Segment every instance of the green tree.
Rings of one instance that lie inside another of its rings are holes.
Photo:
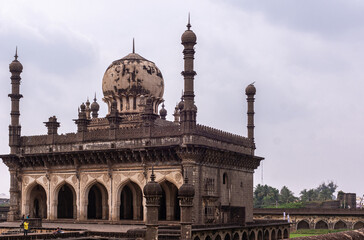
[[[279,198],[279,190],[270,186],[258,184],[255,189],[254,194],[254,207],[257,208],[261,208],[263,207],[275,205],[278,202]]]
[[[301,197],[300,195],[300,200],[303,202],[314,201],[318,201],[318,193],[316,189],[308,189],[310,190],[305,189],[300,192]]]
[[[297,200],[297,197],[294,196],[293,192],[288,189],[289,188],[285,186],[284,185],[280,191],[279,198],[279,203],[282,204],[294,202]]]
[[[335,197],[333,195],[336,190],[338,186],[332,181],[329,181],[327,184],[325,183],[320,184],[317,188],[313,189],[308,189],[310,190],[305,189],[300,192],[300,197],[301,201],[305,202],[310,201],[322,201],[331,200]]]

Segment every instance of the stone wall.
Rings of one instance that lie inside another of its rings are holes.
[[[361,230],[347,231],[343,232],[326,234],[322,235],[305,237],[299,237],[294,239],[297,240],[364,240],[364,229],[359,229]]]

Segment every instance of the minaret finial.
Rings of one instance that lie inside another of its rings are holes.
[[[15,59],[16,61],[18,57],[17,52],[17,45],[16,48],[15,57],[14,55]]]
[[[96,96],[96,92],[95,91],[94,98],[95,103],[97,100]]]
[[[152,166],[152,173],[150,177],[152,182],[156,181],[155,180],[154,169],[154,163]]]
[[[135,41],[133,37],[133,53],[135,53]]]
[[[187,27],[189,31],[191,27],[190,20],[190,12],[188,15],[188,22]]]

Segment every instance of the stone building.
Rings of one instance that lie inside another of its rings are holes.
[[[0,156],[10,170],[10,209],[7,220],[15,220],[24,215],[52,220],[63,219],[73,219],[80,222],[95,219],[109,221],[136,220],[145,221],[146,203],[143,193],[143,189],[151,175],[152,166],[154,166],[155,181],[161,185],[162,191],[161,205],[159,209],[159,220],[172,221],[180,220],[180,212],[177,194],[186,174],[195,189],[195,196],[193,202],[193,220],[195,224],[245,222],[253,222],[253,174],[263,158],[255,156],[254,127],[254,98],[256,91],[254,85],[249,85],[246,89],[247,100],[248,136],[244,137],[209,127],[197,124],[197,108],[194,101],[195,94],[194,83],[194,60],[196,36],[188,22],[187,29],[182,35],[184,66],[183,74],[184,88],[182,99],[177,105],[173,114],[174,121],[166,120],[167,112],[163,105],[164,80],[161,72],[155,63],[144,58],[134,51],[128,55],[111,63],[107,68],[102,80],[103,100],[107,105],[109,111],[105,117],[100,117],[98,113],[100,107],[95,96],[94,102],[82,103],[79,108],[78,119],[74,119],[78,131],[74,133],[58,134],[60,124],[55,116],[50,117],[46,123],[47,135],[22,136],[19,121],[20,113],[19,102],[22,97],[20,93],[21,74],[23,67],[16,56],[10,65],[12,92],[8,95],[11,99],[11,123],[9,127],[9,138],[10,154]]]

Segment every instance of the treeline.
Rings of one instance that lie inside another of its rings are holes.
[[[254,208],[268,208],[272,207],[287,208],[296,208],[303,207],[306,202],[317,201],[325,201],[334,199],[334,193],[337,189],[337,185],[330,180],[327,184],[325,183],[320,184],[317,188],[309,189],[303,189],[300,193],[299,197],[294,196],[293,192],[284,185],[281,190],[270,186],[258,184],[255,188],[254,193]]]

